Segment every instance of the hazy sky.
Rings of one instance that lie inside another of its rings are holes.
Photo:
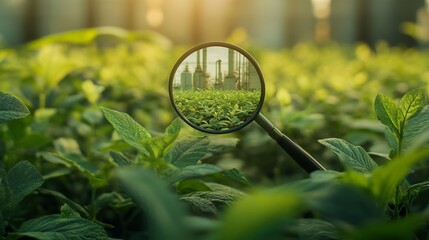
[[[224,47],[213,46],[207,48],[207,71],[210,76],[210,81],[214,81],[215,73],[215,65],[216,61],[220,59],[222,62],[222,73],[225,77],[228,71],[228,48]],[[181,64],[175,74],[175,81],[178,82],[180,81],[180,75],[185,68],[186,64],[188,64],[189,71],[193,74],[197,65],[197,52],[194,52],[187,57]],[[202,68],[202,49],[200,52],[200,63]],[[236,51],[236,59],[237,57],[237,53],[242,56],[241,54]]]

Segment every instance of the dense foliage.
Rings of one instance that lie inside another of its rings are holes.
[[[173,93],[174,102],[179,112],[195,126],[200,128],[217,132],[227,130],[242,125],[253,117],[256,111],[258,106],[262,103],[261,92],[257,91],[225,90],[205,90],[201,91],[195,90],[174,90]]]
[[[49,36],[15,49],[0,49],[0,239],[34,238],[39,239],[266,239],[427,239],[429,226],[429,178],[429,110],[426,99],[429,89],[428,53],[422,50],[392,48],[380,43],[374,50],[364,45],[349,47],[332,45],[322,46],[303,44],[274,52],[251,45],[241,33],[237,32],[228,40],[250,51],[259,62],[266,81],[266,96],[262,112],[284,132],[301,145],[331,171],[316,171],[308,176],[256,125],[252,124],[233,134],[221,135],[206,135],[183,125],[175,115],[168,98],[168,75],[176,57],[186,49],[172,45],[164,37],[151,33],[130,32],[112,28],[84,30]]]

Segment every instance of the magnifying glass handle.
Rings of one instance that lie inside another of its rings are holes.
[[[323,166],[308,153],[301,147],[294,142],[284,134],[277,129],[266,117],[259,113],[256,117],[255,121],[286,151],[290,157],[292,157],[298,164],[301,167],[308,173],[318,170],[327,170]]]

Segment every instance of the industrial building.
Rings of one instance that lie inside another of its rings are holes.
[[[192,59],[189,61],[184,60],[184,67],[180,75],[180,79],[178,88],[183,90],[200,89],[234,90],[253,90],[260,89],[261,87],[259,76],[255,68],[247,58],[233,49],[222,48],[218,47],[209,47],[198,50],[196,54],[192,54],[187,58],[196,58],[194,63]],[[219,58],[209,62],[208,59],[213,59],[213,57],[209,56],[210,53]],[[222,67],[227,68],[227,72],[222,72]],[[219,53],[220,50],[224,50],[226,54]],[[190,70],[190,66],[194,71]]]

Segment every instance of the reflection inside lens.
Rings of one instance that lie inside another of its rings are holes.
[[[242,125],[253,116],[261,99],[261,80],[255,67],[246,57],[237,51],[226,47],[213,46],[200,49],[192,53],[181,62],[176,71],[172,82],[174,102],[178,111],[190,122],[197,127],[209,130],[218,131],[227,130]]]

